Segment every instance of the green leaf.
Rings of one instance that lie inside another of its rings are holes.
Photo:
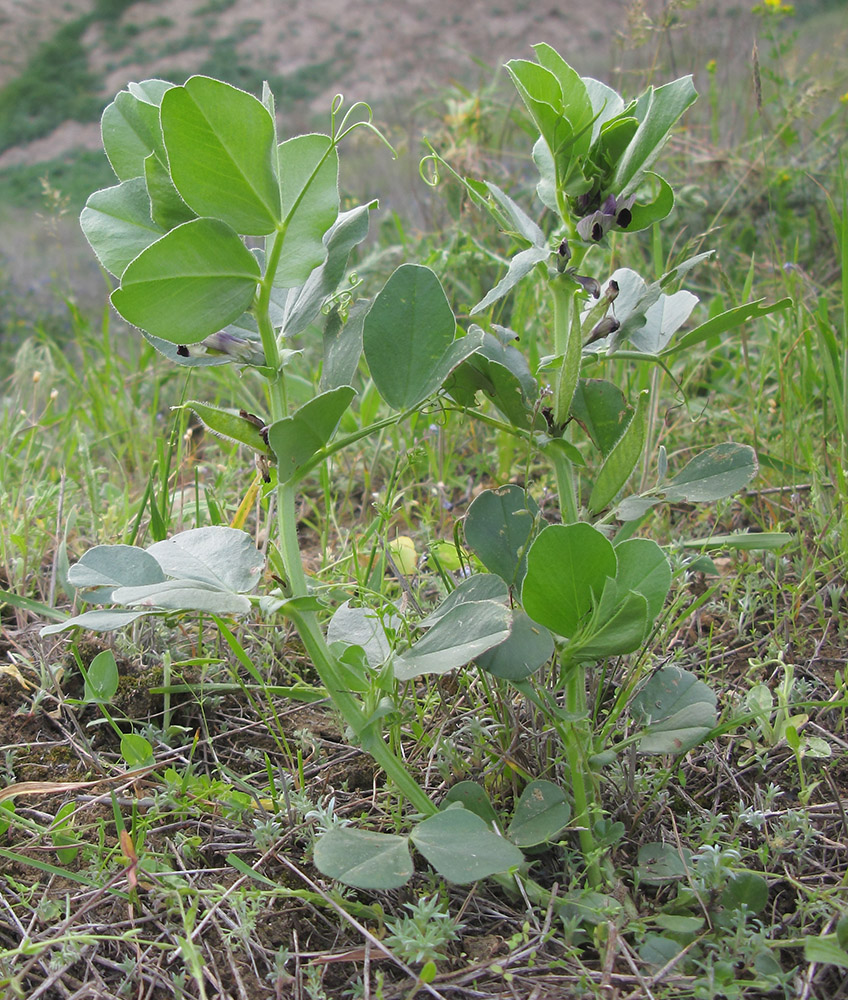
[[[626,228],[626,232],[638,232],[646,229],[666,218],[674,207],[674,192],[672,188],[664,178],[649,171],[644,177],[654,179],[659,184],[659,190],[651,202],[636,202],[631,209],[631,220]]]
[[[119,586],[131,586],[161,582],[165,577],[159,564],[148,552],[137,547],[125,545],[101,545],[88,550],[68,571],[68,582],[76,588],[90,590],[86,596],[87,600],[102,603],[110,601],[113,589]]]
[[[136,734],[128,733],[121,737],[120,749],[121,755],[130,769],[149,766],[155,763],[152,746],[148,740]]]
[[[216,525],[192,529],[176,534],[169,539],[152,544],[147,550],[157,561],[168,576],[188,581],[196,581],[221,590],[243,593],[254,589],[264,567],[264,557],[256,548],[250,535],[237,529]]]
[[[646,598],[641,594],[630,591],[619,597],[620,590],[615,586],[615,581],[609,580],[601,602],[591,621],[574,640],[574,649],[568,648],[565,655],[575,662],[589,662],[634,651],[644,642],[649,626]]]
[[[325,262],[314,270],[300,290],[287,295],[284,311],[275,325],[280,326],[287,338],[305,330],[317,318],[326,299],[335,292],[344,276],[351,249],[363,241],[368,233],[371,204],[340,213],[333,225],[324,235],[327,252]],[[321,385],[325,389],[331,386]]]
[[[644,353],[654,355],[659,354],[666,346],[676,332],[688,319],[692,311],[699,301],[697,297],[688,291],[682,290],[669,295],[661,293],[656,301],[646,310],[644,325],[630,334],[628,339],[635,348]]]
[[[280,483],[289,482],[307,462],[330,441],[340,420],[356,394],[356,390],[349,386],[341,386],[316,396],[299,408],[292,416],[284,418],[271,424],[268,430],[268,444],[277,457]]]
[[[731,442],[714,446],[695,457],[667,484],[661,488],[667,501],[681,501],[700,502],[717,500],[732,495],[745,487],[757,473],[758,467],[756,454],[751,447]]]
[[[240,594],[218,588],[189,579],[172,579],[162,583],[143,586],[117,588],[113,593],[113,600],[117,603],[132,606],[142,606],[169,611],[196,611],[218,615],[245,614],[251,610],[251,604],[249,599]]]
[[[449,789],[442,802],[441,809],[445,809],[450,805],[458,802],[467,810],[480,817],[492,830],[498,822],[498,818],[486,792],[479,784],[473,781],[461,781]]]
[[[363,334],[364,351],[374,383],[383,399],[396,410],[417,406],[440,387],[452,370],[482,344],[482,331],[454,341],[456,322],[442,286],[433,271],[423,266],[404,264],[395,271],[377,297],[366,318]]]
[[[347,600],[335,612],[328,625],[327,632],[327,643],[342,642],[346,644],[359,646],[363,650],[369,665],[373,668],[379,667],[387,659],[391,652],[391,646],[381,617],[374,610],[362,607],[352,607]]]
[[[636,114],[640,119],[639,128],[617,165],[610,187],[616,195],[624,194],[633,188],[643,173],[657,158],[669,135],[671,129],[687,108],[698,98],[690,75],[648,91],[648,99],[643,114]]]
[[[456,605],[430,628],[426,635],[394,660],[395,677],[402,682],[424,674],[441,674],[464,665],[487,650],[505,640],[510,635],[511,613],[508,607],[497,601],[486,600]]]
[[[542,530],[530,547],[527,558],[527,570],[522,589],[522,605],[530,617],[560,635],[570,638],[575,634],[584,618],[591,612],[595,600],[600,598],[607,577],[615,577],[617,561],[613,546],[602,533],[587,523],[580,522],[569,525],[551,525]]]
[[[767,881],[760,875],[753,872],[740,872],[731,877],[721,894],[720,899],[721,905],[727,910],[739,910],[744,904],[750,913],[759,913],[764,910],[768,902],[769,889]]]
[[[504,873],[523,864],[523,855],[517,847],[492,831],[483,819],[468,810],[454,805],[417,825],[413,830],[411,838],[416,847],[441,876],[454,883],[465,884],[496,874]]]
[[[475,662],[478,667],[499,678],[514,681],[524,680],[549,661],[554,651],[554,640],[548,629],[532,620],[525,612],[519,609],[513,609],[512,627],[509,637],[497,646],[476,657]]]
[[[113,102],[106,107],[101,118],[101,131],[104,150],[115,173],[120,180],[145,177],[145,160],[153,153],[163,164],[167,162],[160,125],[160,115],[159,104],[165,91],[174,86],[164,81],[146,81],[142,84],[130,84],[131,89],[119,92]]]
[[[276,143],[274,123],[266,108],[253,96],[227,84],[204,76],[193,76],[181,87],[174,87],[163,96],[161,108],[161,125],[172,179],[177,190],[187,205],[200,216],[207,216],[222,220],[239,233],[251,235],[265,235],[273,231],[281,220],[280,188],[275,171]]]
[[[83,614],[69,618],[60,623],[49,625],[41,629],[39,635],[44,636],[51,635],[77,627],[93,631],[113,631],[123,627],[146,615],[157,613],[155,609],[135,611],[130,611],[106,609],[83,612]]]
[[[539,393],[538,384],[530,372],[527,362],[519,351],[501,338],[486,332],[479,350],[473,354],[455,370],[445,387],[447,392],[461,405],[471,407],[477,405],[476,394],[482,391],[514,427],[530,428],[535,403]],[[472,331],[480,328],[472,327]]]
[[[532,847],[552,841],[566,828],[571,816],[571,808],[562,789],[557,785],[545,780],[537,780],[528,784],[523,791],[516,806],[514,815],[506,834],[518,847],[525,848]]]
[[[638,850],[636,874],[639,881],[651,884],[662,884],[666,882],[681,880],[689,874],[693,856],[690,849],[667,843],[653,842],[642,845]]]
[[[329,830],[316,840],[314,852],[314,863],[323,874],[356,888],[376,890],[387,890],[397,888],[405,884],[413,874],[413,866],[406,838],[387,834],[365,831],[349,827],[337,827]]]
[[[149,198],[151,216],[156,224],[167,231],[197,216],[185,203],[177,191],[166,166],[152,153],[145,161],[145,170],[144,177]]]
[[[256,259],[230,227],[216,220],[200,218],[184,224],[172,230],[137,256],[123,273],[121,287],[112,293],[111,300],[117,311],[129,322],[170,343],[188,345],[200,342],[242,315],[252,304],[260,274]]]
[[[485,490],[476,497],[469,508],[464,521],[464,531],[466,543],[490,572],[499,575],[510,587],[520,583],[526,569],[526,551],[533,533],[538,509],[522,488],[515,485],[507,485],[494,490]]]
[[[311,134],[294,137],[278,146],[278,169],[282,202],[282,214],[287,223],[279,264],[272,278],[275,287],[297,287],[305,283],[312,271],[326,260],[327,252],[324,237],[337,218],[339,207],[338,174],[339,167],[338,152],[327,135]]]
[[[92,659],[86,671],[83,697],[83,701],[87,703],[100,702],[110,703],[118,688],[119,680],[119,675],[114,653],[108,649],[100,652]]]
[[[589,510],[594,513],[598,513],[608,506],[625,484],[632,473],[642,455],[644,447],[650,397],[650,390],[643,390],[639,395],[635,411],[630,421],[619,439],[606,457],[595,479],[588,503]]]
[[[655,673],[637,695],[631,706],[631,713],[636,723],[645,729],[638,748],[641,753],[662,754],[682,754],[702,742],[717,723],[715,694],[692,674],[677,667],[665,667]]]
[[[792,299],[787,297],[775,303],[763,306],[764,298],[729,309],[714,317],[690,331],[673,345],[662,351],[665,357],[694,346],[739,326],[751,319],[759,318],[789,307],[794,303]]]
[[[490,574],[475,574],[461,582],[436,609],[418,623],[418,628],[431,628],[455,608],[461,605],[486,601],[494,601],[505,606],[509,604],[509,596],[506,584],[500,577]]]
[[[550,258],[551,252],[547,246],[532,246],[518,252],[511,260],[506,274],[470,311],[469,315],[473,316],[484,311],[491,305],[503,297],[536,267],[540,263]]]
[[[182,405],[192,410],[213,434],[242,444],[261,454],[272,454],[255,422],[241,415],[242,411],[237,411],[214,406],[191,400]]]
[[[571,404],[571,413],[603,455],[607,455],[621,436],[623,430],[631,421],[634,410],[627,402],[621,390],[611,382],[600,379],[581,379],[578,382]]]
[[[130,262],[165,233],[165,229],[153,222],[150,212],[150,203],[145,183],[142,178],[133,178],[113,187],[95,192],[89,197],[80,217],[80,225],[89,243],[103,266],[116,277],[120,277]]]
[[[803,938],[805,960],[809,963],[814,963],[832,965],[844,969],[848,969],[848,952],[837,943],[835,934],[821,936],[810,936]]]
[[[683,548],[706,549],[727,549],[747,551],[774,550],[782,548],[795,540],[795,535],[783,532],[757,532],[751,531],[720,535],[715,535],[701,539],[686,539],[679,543]]]
[[[671,569],[667,558],[658,544],[651,539],[633,538],[620,543],[615,548],[618,561],[616,581],[621,592],[632,590],[646,597],[649,622],[653,622],[661,612],[672,581]]]

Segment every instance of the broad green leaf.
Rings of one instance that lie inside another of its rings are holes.
[[[727,910],[739,910],[743,905],[752,913],[759,913],[764,910],[768,902],[769,891],[767,881],[760,875],[754,872],[740,872],[733,875],[722,892],[720,898],[721,905]]]
[[[249,534],[226,526],[206,526],[185,531],[149,546],[147,550],[157,561],[166,575],[183,580],[193,580],[224,591],[246,593],[255,587],[264,566],[264,558],[256,548]]]
[[[274,323],[282,329],[285,336],[293,336],[301,332],[317,319],[325,300],[336,291],[344,275],[351,249],[367,237],[372,204],[361,206],[339,215],[334,223],[324,236],[327,251],[324,263],[313,271],[301,289],[289,292],[284,308]]]
[[[613,89],[607,85],[595,79],[583,76],[582,81],[591,104],[594,119],[592,129],[592,141],[594,142],[605,124],[619,115],[624,111],[624,102],[621,96]]]
[[[627,402],[621,390],[611,382],[600,379],[579,379],[571,404],[571,413],[603,455],[607,455],[620,437],[632,418],[634,410]]]
[[[531,545],[527,558],[527,570],[522,589],[522,604],[529,616],[559,635],[571,638],[591,610],[595,600],[600,598],[607,577],[615,577],[617,561],[613,546],[603,534],[588,523],[580,522],[569,525],[551,525],[542,530]]]
[[[762,317],[791,306],[793,301],[790,297],[771,304],[761,305],[766,300],[760,299],[732,308],[714,317],[690,331],[673,345],[665,349],[663,353],[667,356],[689,348],[737,327],[750,320]]]
[[[804,946],[804,958],[809,963],[814,963],[831,965],[844,969],[848,969],[848,952],[838,944],[836,934],[821,936],[808,936],[802,939]]]
[[[612,896],[587,889],[565,892],[558,900],[558,913],[561,919],[569,921],[572,925],[576,922],[592,927],[618,920],[623,910],[622,903]]]
[[[534,405],[539,393],[538,383],[531,373],[523,355],[504,338],[484,332],[481,347],[456,369],[445,387],[451,397],[464,406],[473,407],[477,405],[477,392],[483,392],[513,426],[527,428],[531,425]],[[479,328],[471,326],[471,332]]]
[[[250,235],[265,235],[273,231],[281,220],[280,188],[275,171],[276,146],[275,125],[266,108],[253,96],[230,85],[204,76],[193,76],[181,87],[175,87],[165,93],[161,107],[161,123],[171,176],[177,190],[187,205],[200,216],[208,216],[222,220],[239,233]]]
[[[506,680],[519,681],[526,679],[549,661],[554,651],[554,640],[548,629],[532,620],[523,610],[515,609],[512,613],[512,629],[508,638],[498,645],[477,657],[475,662],[478,667],[495,676]]]
[[[357,393],[351,386],[341,386],[316,396],[299,408],[292,416],[284,418],[271,424],[268,430],[268,443],[277,458],[279,482],[288,482],[319,451],[330,441],[342,416]]]
[[[337,310],[332,310],[325,323],[323,334],[323,363],[321,369],[320,390],[325,391],[351,384],[355,378],[362,352],[363,332],[364,323],[367,313],[367,304],[364,300],[357,302],[350,310],[347,317],[344,321]]]
[[[483,601],[495,601],[506,606],[509,602],[509,596],[506,584],[499,576],[491,574],[476,574],[462,581],[434,611],[417,623],[419,628],[430,628],[443,618],[455,608],[461,605]]]
[[[453,369],[482,344],[482,331],[454,341],[456,322],[443,288],[433,271],[420,265],[404,264],[395,271],[377,297],[366,318],[363,334],[364,351],[373,380],[382,398],[395,410],[417,406],[440,387]]]
[[[661,612],[670,588],[672,579],[671,569],[667,557],[657,543],[650,539],[632,538],[620,543],[615,547],[618,563],[616,582],[621,592],[634,591],[644,596],[647,602],[648,619],[651,624]]]
[[[231,228],[217,220],[200,218],[177,227],[151,245],[132,261],[123,273],[121,287],[112,293],[111,300],[117,311],[129,322],[157,337],[175,344],[195,344],[226,326],[245,312],[252,304],[260,275],[258,262]]]
[[[144,177],[150,205],[150,213],[155,223],[165,231],[169,230],[196,217],[195,213],[187,206],[177,191],[166,168],[154,153],[146,157]]]
[[[483,311],[504,296],[540,263],[549,259],[551,255],[550,249],[546,246],[532,246],[519,252],[511,259],[507,273],[470,311],[469,315],[473,316]]]
[[[651,202],[638,201],[632,206],[630,223],[626,228],[626,232],[638,232],[648,228],[666,218],[674,207],[674,192],[672,188],[664,178],[654,173],[648,172],[645,176],[656,181],[660,188]]]
[[[523,791],[516,806],[513,818],[507,831],[508,838],[519,847],[524,848],[532,847],[552,841],[566,828],[571,816],[571,808],[562,789],[557,785],[545,780],[537,780],[528,784]]]
[[[623,487],[641,458],[644,447],[650,397],[650,390],[643,390],[639,396],[634,414],[621,436],[606,457],[596,476],[588,503],[589,510],[594,513],[598,513],[608,506]]]
[[[643,942],[638,949],[639,958],[650,967],[657,969],[663,968],[671,963],[678,957],[684,946],[679,940],[668,936],[649,933],[645,935]]]
[[[523,239],[534,246],[547,249],[547,238],[536,222],[530,218],[518,204],[497,186],[487,181],[485,185],[492,197],[503,213],[505,219],[518,234]]]
[[[645,729],[638,748],[641,753],[681,754],[699,744],[716,725],[716,697],[709,687],[692,674],[677,667],[665,667],[655,673],[637,695],[631,706],[631,713],[635,722]]]
[[[257,424],[241,414],[245,412],[226,409],[192,400],[184,404],[185,408],[191,409],[211,432],[218,436],[241,443],[257,452],[270,455],[271,451],[264,439]]]
[[[578,153],[585,152],[589,147],[591,140],[591,127],[595,114],[586,83],[572,67],[568,65],[556,50],[546,43],[538,43],[533,46],[538,62],[555,76],[560,86],[562,107],[576,136]]]
[[[706,921],[704,917],[697,917],[674,914],[660,913],[653,918],[657,926],[674,934],[697,934],[704,926]]]
[[[730,442],[713,447],[695,457],[667,484],[662,487],[665,499],[671,501],[705,502],[724,498],[741,490],[753,479],[758,469],[756,454],[751,447]]]
[[[101,118],[101,131],[104,150],[115,173],[121,181],[144,177],[145,170],[144,163],[149,155],[154,154],[164,164],[166,159],[161,130],[158,102],[150,100],[150,96],[142,96],[142,91],[137,88],[134,93],[127,90],[119,92],[113,102],[106,107]],[[165,91],[173,86],[162,81],[146,81],[147,84],[160,83]],[[146,86],[130,84],[132,89]]]
[[[430,628],[426,635],[394,660],[395,677],[403,682],[423,674],[441,674],[466,664],[479,655],[502,642],[510,635],[511,613],[508,607],[499,601],[485,600],[456,605]]]
[[[574,639],[574,650],[567,646],[565,656],[575,662],[592,662],[612,656],[632,652],[642,646],[650,625],[647,610],[647,599],[641,594],[630,591],[624,593],[609,609],[607,614],[596,614],[588,627]],[[613,593],[619,593],[618,588],[612,587]]]
[[[92,591],[85,595],[87,600],[102,603],[110,601],[112,592],[116,586],[130,586],[160,582],[166,579],[159,564],[147,551],[137,547],[126,545],[100,545],[88,550],[68,571],[68,581],[73,587]]]
[[[679,543],[684,548],[709,549],[728,549],[749,551],[770,550],[782,548],[795,540],[795,535],[782,532],[755,532],[751,531],[722,535],[715,535],[701,539],[686,539]]]
[[[313,270],[325,261],[328,250],[323,238],[336,220],[339,209],[338,172],[338,152],[327,135],[311,134],[294,137],[278,146],[278,169],[282,202],[282,214],[287,223],[278,265],[274,273],[273,282],[276,287],[297,287],[304,284]],[[268,238],[268,254],[273,236]]]
[[[190,579],[172,579],[161,583],[142,586],[117,588],[113,593],[113,599],[116,603],[132,606],[139,606],[171,611],[196,611],[220,615],[239,614],[246,614],[252,609],[249,599],[240,594],[218,588]]]
[[[617,166],[610,187],[617,195],[626,193],[633,188],[641,175],[655,161],[662,149],[674,124],[698,96],[690,76],[686,76],[650,91],[645,114],[636,116],[641,118],[639,128]]]
[[[145,610],[135,611],[129,611],[109,609],[102,609],[85,612],[80,615],[69,618],[62,622],[46,626],[40,630],[40,636],[47,636],[78,627],[93,631],[113,631],[132,623],[137,619],[154,612]]]
[[[473,781],[463,781],[451,786],[441,804],[442,811],[453,803],[459,802],[465,809],[480,817],[491,829],[498,823],[498,818],[488,796],[483,788],[477,783]]]
[[[693,858],[692,851],[685,847],[681,848],[674,844],[651,842],[643,845],[638,849],[636,875],[639,881],[651,884],[662,884],[666,882],[681,880],[690,872]]]
[[[520,584],[526,568],[526,551],[533,533],[538,509],[522,488],[515,485],[507,485],[496,489],[482,491],[470,505],[464,521],[464,530],[466,542],[488,570],[501,578],[510,586]]]
[[[659,354],[665,347],[677,331],[688,319],[699,299],[690,292],[683,290],[669,295],[661,293],[656,302],[646,310],[644,326],[628,335],[629,342],[638,350],[647,354]]]
[[[116,693],[119,683],[119,674],[114,654],[111,650],[107,649],[100,652],[92,659],[86,671],[83,698],[86,703],[99,702],[109,703]]]
[[[335,827],[323,834],[316,842],[314,852],[314,863],[323,874],[356,888],[375,890],[387,890],[397,888],[405,884],[413,874],[413,865],[406,838],[393,835],[360,830],[350,827]]]
[[[414,828],[411,837],[413,843],[440,875],[454,883],[465,884],[496,874],[507,872],[523,863],[523,855],[517,847],[492,831],[479,816],[459,806],[451,807],[423,821]]]
[[[373,610],[362,607],[351,607],[350,602],[346,600],[336,611],[328,624],[327,639],[329,643],[340,642],[361,647],[371,668],[379,667],[387,659],[391,652],[391,646],[381,617]]]
[[[148,740],[141,736],[133,733],[126,733],[121,738],[120,749],[121,755],[130,769],[149,766],[155,763],[152,746]]]
[[[86,238],[103,266],[115,276],[120,277],[130,262],[165,233],[165,229],[153,222],[150,213],[150,203],[144,180],[140,178],[133,178],[113,187],[94,192],[88,199],[80,217],[80,224]]]

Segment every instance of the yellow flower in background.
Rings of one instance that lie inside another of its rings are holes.
[[[848,92],[845,93],[839,97],[839,101],[840,103],[848,105]]]

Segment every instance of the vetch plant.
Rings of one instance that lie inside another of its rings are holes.
[[[157,79],[129,85],[103,113],[103,143],[119,183],[88,198],[80,223],[102,265],[118,280],[111,305],[172,363],[193,369],[235,364],[263,379],[268,417],[193,401],[187,404],[212,431],[254,450],[261,466],[253,489],[276,493],[275,527],[267,558],[278,587],[257,595],[265,563],[241,527],[244,503],[233,527],[196,528],[147,547],[97,546],[72,567],[69,578],[90,602],[123,606],[87,612],[44,630],[47,634],[74,627],[114,629],[151,614],[209,613],[228,636],[224,615],[283,615],[294,625],[325,689],[350,731],[420,818],[408,838],[332,825],[316,841],[315,862],[324,873],[361,888],[396,888],[412,877],[411,843],[444,877],[459,883],[521,870],[526,850],[555,841],[573,820],[592,884],[602,883],[601,854],[616,835],[601,819],[596,769],[629,742],[645,753],[680,754],[705,738],[715,723],[715,697],[695,676],[674,668],[627,677],[604,720],[591,720],[585,671],[592,664],[645,647],[672,584],[669,563],[654,540],[631,537],[651,508],[664,500],[714,500],[743,487],[756,472],[755,455],[746,445],[720,443],[671,475],[660,450],[656,486],[625,497],[626,485],[649,446],[650,391],[640,391],[632,403],[614,383],[583,374],[613,358],[667,366],[676,354],[774,308],[755,301],[720,314],[671,343],[697,304],[694,295],[671,287],[706,254],[678,265],[652,284],[624,267],[603,280],[586,273],[592,249],[612,232],[639,231],[662,220],[674,205],[670,184],[650,170],[674,124],[696,97],[689,77],[647,92],[629,104],[604,84],[579,77],[550,46],[539,45],[536,63],[515,60],[507,67],[540,133],[532,154],[539,172],[538,195],[553,220],[548,234],[501,189],[489,182],[460,179],[474,202],[489,211],[519,246],[504,277],[471,311],[482,321],[458,336],[456,318],[436,274],[416,263],[399,266],[370,304],[341,290],[350,251],[367,235],[370,205],[339,211],[339,143],[370,120],[333,104],[330,132],[277,140],[273,97],[266,87],[261,100],[222,82],[197,75],[180,87]],[[323,605],[306,580],[297,537],[296,498],[300,482],[341,449],[410,417],[436,397],[544,454],[553,467],[563,523],[545,524],[530,491],[513,484],[480,494],[467,512],[465,539],[487,572],[469,576],[415,626],[423,634],[406,646],[387,611],[342,604],[324,632],[318,615]],[[384,739],[380,727],[398,711],[398,683],[473,663],[533,698],[560,734],[573,783],[568,792],[547,781],[532,781],[518,797],[509,823],[501,823],[481,788],[457,785],[439,810]],[[504,329],[493,323],[490,308],[524,280],[543,282],[552,303],[554,353],[533,371]],[[291,389],[298,339],[321,328],[321,365],[312,397],[297,406]],[[357,424],[355,380],[363,355],[374,387],[392,414]],[[576,473],[590,449],[597,457],[595,474],[582,483]],[[549,686],[530,685],[528,678],[552,662]],[[613,741],[626,711],[635,725],[626,740]],[[476,406],[480,393],[495,406],[497,415]]]

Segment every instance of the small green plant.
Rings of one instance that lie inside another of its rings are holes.
[[[651,283],[623,267],[604,279],[589,274],[591,257],[608,236],[657,226],[674,205],[672,187],[651,169],[672,127],[696,97],[689,77],[648,91],[630,103],[598,81],[582,78],[547,45],[538,45],[538,62],[514,61],[507,68],[540,134],[533,151],[548,232],[493,183],[459,178],[471,201],[487,211],[518,246],[505,275],[470,311],[479,320],[458,336],[456,317],[438,278],[428,266],[402,264],[371,302],[357,300],[344,278],[349,254],[366,237],[370,205],[339,211],[339,146],[354,129],[374,127],[361,105],[341,116],[341,101],[333,102],[330,132],[277,140],[273,95],[266,86],[261,100],[220,81],[197,75],[180,87],[159,79],[130,84],[102,114],[103,144],[119,183],[90,196],[80,221],[100,262],[117,280],[111,305],[174,364],[196,371],[233,363],[260,383],[265,415],[191,400],[186,405],[214,432],[255,452],[260,470],[231,527],[216,524],[166,536],[164,521],[152,520],[153,545],[98,545],[67,573],[87,602],[118,607],[90,610],[44,629],[45,635],[78,627],[109,631],[148,616],[208,615],[246,669],[263,678],[238,648],[226,619],[247,614],[284,617],[294,626],[321,682],[355,741],[371,756],[419,819],[408,837],[331,824],[316,841],[318,869],[355,887],[388,889],[404,884],[413,874],[410,843],[446,878],[459,883],[520,872],[525,851],[556,842],[570,822],[578,831],[586,877],[595,890],[608,879],[603,858],[621,833],[600,814],[599,770],[628,745],[648,754],[682,754],[706,738],[716,723],[715,696],[695,675],[671,666],[647,676],[647,658],[639,660],[602,712],[590,710],[587,669],[645,648],[662,612],[672,579],[670,564],[656,541],[632,536],[654,507],[666,501],[710,501],[747,485],[757,468],[752,448],[724,441],[670,473],[664,448],[657,451],[655,483],[627,495],[626,485],[651,448],[652,394],[640,385],[632,402],[615,383],[589,374],[612,363],[667,368],[675,356],[774,308],[754,301],[713,316],[672,343],[695,307],[696,296],[672,287],[708,253],[682,262]],[[298,486],[339,451],[420,414],[435,401],[514,438],[527,455],[551,463],[562,523],[546,523],[529,489],[513,483],[478,495],[465,518],[465,541],[484,571],[469,575],[419,621],[382,602],[375,608],[344,601],[323,628],[325,601],[303,569],[297,530]],[[437,808],[381,731],[403,710],[403,684],[472,664],[533,701],[558,733],[572,783],[567,791],[548,781],[530,781],[517,797],[508,823],[500,820],[481,788],[457,785]],[[550,302],[554,353],[530,365],[492,312],[522,282],[539,285]],[[241,527],[255,498],[277,501],[266,560]],[[302,374],[301,345],[311,336],[321,366]],[[383,417],[363,401],[375,392],[391,412]],[[356,387],[362,357],[371,383],[361,394]],[[267,567],[276,585],[256,594]],[[144,747],[121,747],[128,762]],[[451,169],[434,150],[430,162]],[[547,680],[530,680],[547,666]]]
[[[434,964],[447,959],[446,948],[457,940],[464,925],[453,920],[444,901],[437,895],[430,897],[422,897],[413,903],[405,904],[410,913],[402,915],[395,919],[386,918],[386,924],[389,934],[385,939],[386,945],[405,961],[418,965]]]

